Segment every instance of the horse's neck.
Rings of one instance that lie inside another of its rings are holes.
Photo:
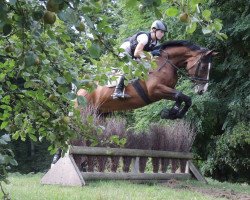
[[[178,68],[186,68],[187,66],[187,62],[189,62],[189,60],[196,56],[197,52],[194,52],[189,49],[190,48],[184,47],[177,47],[173,48],[167,49],[163,55],[164,58],[169,60],[171,63],[173,65]]]

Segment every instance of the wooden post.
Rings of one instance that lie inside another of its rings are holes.
[[[204,177],[203,177],[201,173],[195,166],[190,159],[188,162],[189,168],[192,173],[197,180],[207,184],[208,183]]]
[[[133,159],[132,162],[132,172],[135,173],[139,173],[139,157],[137,157]]]

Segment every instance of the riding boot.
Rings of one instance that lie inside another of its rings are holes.
[[[127,98],[131,96],[128,95],[123,93],[124,87],[125,86],[124,83],[125,78],[123,74],[122,76],[119,77],[118,82],[118,83],[112,96],[114,100],[115,99],[122,98]]]

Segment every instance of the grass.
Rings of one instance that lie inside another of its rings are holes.
[[[126,200],[200,200],[224,199],[205,195],[201,193],[192,191],[187,187],[181,187],[173,189],[163,184],[137,184],[125,181],[103,181],[89,182],[88,186],[80,187],[66,187],[51,185],[41,185],[40,181],[43,174],[31,174],[25,175],[15,174],[11,174],[9,179],[11,183],[4,186],[5,191],[9,192],[12,199],[17,200],[62,200]],[[181,182],[181,185],[188,185],[200,187],[204,187],[225,188],[229,189],[233,188],[235,191],[244,192],[250,192],[250,185],[244,185],[246,186],[224,183],[220,183],[215,181],[209,180],[209,186],[196,181],[189,181]],[[0,193],[0,198],[3,196]]]
[[[250,185],[249,185],[246,183],[235,183],[223,182],[223,183],[216,180],[210,179],[211,178],[206,178],[206,179],[208,182],[208,184],[206,184],[193,180],[189,180],[185,182],[188,184],[190,184],[195,187],[205,188],[208,189],[208,188],[213,189],[230,190],[232,190],[239,193],[245,193],[249,195],[250,195]]]

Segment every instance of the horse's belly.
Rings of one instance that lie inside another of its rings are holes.
[[[122,100],[124,99],[116,100],[112,100],[103,104],[97,108],[104,113],[116,111],[122,111],[135,109],[141,107],[145,105],[146,104],[142,101],[139,101],[141,100],[135,102],[133,98],[129,99]]]

